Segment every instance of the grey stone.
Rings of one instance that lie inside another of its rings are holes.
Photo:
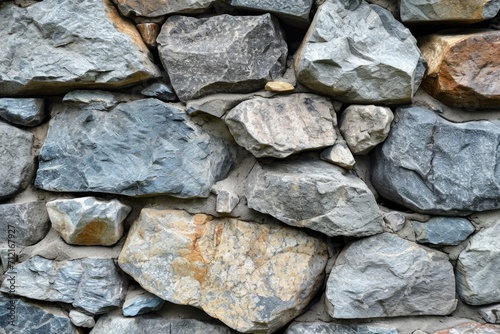
[[[40,154],[38,171],[35,184],[39,188],[51,191],[76,191],[113,193],[131,196],[156,195],[162,194],[185,198],[190,197],[208,197],[212,185],[215,181],[224,177],[232,166],[232,154],[230,148],[222,140],[207,133],[191,121],[184,111],[173,105],[164,103],[155,99],[145,99],[120,104],[110,111],[68,109],[51,119],[48,136]]]
[[[398,212],[394,211],[393,211],[384,215],[384,220],[386,224],[393,232],[397,232],[401,230],[404,226],[406,221],[406,217],[402,214]]]
[[[491,325],[487,324],[483,324],[476,322],[468,322],[457,326],[439,331],[433,334],[496,334],[500,333],[500,326]]]
[[[398,331],[395,329],[391,329],[381,328],[371,325],[346,325],[331,323],[315,322],[310,323],[297,323],[293,324],[286,330],[285,334],[310,334],[314,333],[323,334],[398,334]]]
[[[110,110],[123,101],[118,98],[117,94],[112,92],[99,90],[75,90],[66,94],[63,98],[63,102],[65,102],[69,105],[70,104],[74,104],[79,107],[83,106],[85,109],[89,109]]]
[[[300,227],[306,227],[323,233],[329,236],[343,235],[361,237],[383,232],[382,219],[374,197],[364,182],[352,174],[341,168],[322,161],[308,160],[301,160],[277,162],[265,165],[256,164],[248,178],[246,193],[249,207],[263,213],[269,214],[287,224]]]
[[[3,271],[1,272],[3,273],[9,270],[10,264],[16,263],[14,262],[17,261],[17,255],[15,252],[15,247],[11,248],[7,246],[8,247],[4,247],[0,248],[0,262],[2,266]]]
[[[126,295],[127,280],[119,273],[112,259],[83,258],[85,259],[62,261],[54,261],[36,256],[27,261],[17,264],[14,268],[16,275],[16,281],[15,294],[33,299],[49,301],[69,303],[92,314],[106,313],[110,310],[121,306]],[[0,291],[9,292],[7,277],[0,287]]]
[[[240,201],[239,196],[234,193],[230,191],[226,190],[222,190],[217,193],[216,211],[219,213],[231,213],[236,206],[239,202]]]
[[[71,321],[75,326],[87,328],[91,328],[95,326],[95,321],[93,317],[86,314],[78,311],[76,310],[71,310],[69,313],[69,317]]]
[[[126,16],[134,16],[149,17],[153,18],[169,14],[180,13],[192,14],[206,12],[216,0],[178,0],[174,1],[168,0],[157,0],[153,1],[145,0],[112,0],[117,6],[122,14]]]
[[[442,246],[447,245],[457,245],[464,241],[471,234],[475,231],[474,226],[466,218],[446,217],[435,217],[424,223],[412,222],[417,242],[422,243],[429,243],[429,244]]]
[[[34,98],[0,98],[0,116],[11,123],[31,127],[41,124],[45,117],[45,103],[44,99]]]
[[[401,104],[410,102],[420,83],[425,71],[424,61],[416,45],[416,41],[409,31],[386,10],[376,5],[371,5],[359,0],[352,1],[330,0],[320,6],[310,27],[303,43],[296,55],[295,67],[298,81],[316,92],[333,97],[342,102],[365,104]]]
[[[326,295],[328,312],[333,318],[368,318],[425,315],[447,315],[455,310],[457,302],[455,298],[455,279],[452,266],[446,254],[428,249],[389,233],[385,233],[356,241],[347,246],[338,257],[327,281]]]
[[[480,307],[477,310],[478,312],[485,321],[489,323],[500,323],[500,304],[495,304],[493,305],[488,305]]]
[[[32,146],[34,138],[32,134],[26,131],[21,130],[15,127],[0,122],[0,200],[15,196],[26,188],[31,182],[35,171],[34,158],[32,152]]]
[[[465,215],[472,211],[482,211],[500,208],[500,171],[496,168],[500,145],[500,121],[479,121],[459,123],[453,123],[443,119],[431,110],[418,107],[404,107],[397,110],[393,127],[385,143],[374,151],[372,169],[372,182],[378,192],[384,197],[418,212],[439,215]]]
[[[26,8],[20,8],[12,4],[5,4],[0,12],[0,35],[3,45],[0,51],[0,95],[9,96],[65,93],[72,90],[87,87],[92,88],[119,88],[160,76],[159,70],[150,59],[151,55],[134,25],[123,19],[110,1],[91,0],[73,1],[44,0]]]
[[[353,169],[356,162],[346,142],[337,140],[333,146],[328,148],[320,154],[320,158],[323,160],[344,168],[349,170]]]
[[[133,317],[138,315],[156,311],[161,309],[165,301],[159,297],[146,291],[141,288],[139,288],[128,292],[124,303],[122,307],[122,312],[124,316],[128,316]]]
[[[500,240],[498,236],[500,232],[500,222],[494,225],[483,229],[471,237],[469,246],[460,254],[456,267],[457,283],[457,290],[461,299],[471,305],[483,305],[500,302]]]
[[[334,127],[336,120],[332,116],[335,112],[331,103],[327,98],[311,94],[304,94],[300,93],[286,96],[279,96],[267,99],[258,97],[242,102],[234,108],[226,115],[225,120],[231,133],[239,145],[244,147],[257,158],[268,157],[282,158],[306,150],[312,150],[333,145],[336,138]]]
[[[400,20],[400,5],[399,1],[391,0],[367,0],[368,3],[374,4],[386,9],[387,10],[398,20]]]
[[[419,1],[420,0],[401,0],[400,9],[401,7],[401,18],[403,22],[435,23],[442,21],[447,22],[468,23],[472,23],[494,18],[500,10],[500,0],[459,0],[461,1],[449,0]]]
[[[116,243],[122,236],[124,231],[123,224],[125,219],[132,209],[131,207],[123,204],[117,200],[105,201],[97,200],[94,196],[74,199],[62,199],[51,201],[46,204],[47,210],[53,227],[67,243],[77,245],[95,245],[110,246]]]
[[[307,26],[309,22],[309,14],[312,6],[313,0],[232,0],[231,5],[237,8],[263,12],[269,12],[280,18],[284,21],[291,24],[303,26]]]
[[[179,101],[174,91],[172,86],[162,82],[156,82],[144,88],[141,92],[144,96],[149,97],[157,98],[163,101],[168,102],[172,102]]]
[[[287,48],[280,25],[268,14],[258,16],[251,16],[243,17],[223,15],[199,19],[193,17],[179,16],[170,17],[165,23],[157,40],[161,60],[169,75],[172,84],[180,100],[185,102],[191,99],[215,93],[245,93],[257,90],[264,87],[267,81],[279,76],[284,72],[287,53]]]
[[[49,216],[45,207],[45,203],[41,201],[35,201],[31,202],[14,204],[6,204],[0,205],[0,229],[6,233],[0,234],[0,243],[8,243],[8,234],[12,234],[12,239],[16,246],[28,246],[36,243],[43,239],[48,232],[50,228]],[[10,229],[12,231],[7,233]]]

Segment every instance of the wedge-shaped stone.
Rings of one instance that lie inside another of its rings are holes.
[[[215,219],[204,214],[191,215],[183,211],[144,209],[132,227],[119,258],[119,266],[134,278],[142,287],[168,301],[199,307],[213,317],[217,318],[237,331],[246,332],[272,333],[302,312],[322,283],[327,257],[327,250],[324,243],[299,231],[269,224],[263,225],[231,219]]]
[[[112,0],[118,7],[121,13],[126,16],[137,16],[150,17],[154,18],[168,14],[179,13],[187,13],[192,14],[197,13],[201,13],[209,9],[216,0],[178,0],[174,1],[170,0]]]
[[[401,0],[401,7],[400,14],[403,22],[435,23],[441,21],[463,23],[472,23],[494,18],[500,9],[500,0],[437,0],[432,1],[410,0]]]

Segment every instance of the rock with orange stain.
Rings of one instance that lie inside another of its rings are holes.
[[[239,332],[272,333],[302,312],[322,284],[326,262],[328,258],[326,244],[300,231],[271,224],[264,225],[232,219],[218,219],[202,214],[192,215],[184,211],[144,209],[132,227],[119,258],[119,266],[134,278],[142,287],[168,301],[198,307]]]
[[[493,18],[500,10],[500,0],[435,0],[431,1],[411,0],[402,0],[400,5],[401,9],[401,18],[403,22],[434,23],[438,22],[471,23],[477,22]]]
[[[496,108],[500,103],[500,82],[498,78],[500,74],[500,31],[492,30],[482,30],[464,34],[435,34],[419,39],[419,46],[428,65],[428,70],[421,86],[430,94],[446,104],[469,109],[490,108]]]
[[[434,334],[496,334],[500,333],[500,326],[492,325],[485,325],[475,322],[468,322],[470,323],[465,323],[455,327],[435,332]]]
[[[86,197],[74,199],[62,199],[51,201],[46,204],[49,215],[53,228],[59,232],[61,236],[68,244],[79,245],[95,245],[110,246],[116,243],[123,235],[123,222],[132,209],[131,207],[123,204],[116,199],[109,201],[102,201],[92,197]]]

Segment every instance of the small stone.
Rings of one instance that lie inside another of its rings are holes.
[[[0,117],[11,123],[31,127],[41,124],[45,117],[45,103],[44,99],[34,98],[0,98]]]
[[[2,269],[3,269],[2,273],[7,271],[10,269],[9,264],[11,263],[15,263],[17,260],[17,254],[14,253],[10,247],[6,247],[4,248],[0,248],[0,264],[2,265]]]
[[[117,96],[116,93],[107,91],[97,90],[75,90],[66,94],[63,98],[63,102],[80,106],[83,105],[87,108],[87,104],[90,108],[88,109],[108,110],[112,109],[121,102]]]
[[[346,325],[331,323],[315,322],[310,323],[296,323],[291,325],[284,334],[313,334],[311,333],[326,334],[398,334],[398,331],[396,329],[392,329],[380,328],[375,326],[369,325]]]
[[[397,232],[401,230],[404,226],[406,221],[406,217],[402,214],[400,212],[392,211],[393,212],[386,213],[383,218],[386,224],[393,232]]]
[[[156,40],[160,32],[161,28],[161,27],[158,23],[150,22],[147,22],[143,23],[135,24],[142,37],[146,45],[150,47],[155,47],[157,44]]]
[[[171,85],[167,84],[163,82],[157,82],[148,86],[141,91],[141,94],[147,97],[151,97],[159,99],[166,102],[172,102],[179,101]]]
[[[470,323],[465,323],[452,328],[447,329],[435,332],[434,334],[496,334],[500,333],[500,326],[490,325],[484,325],[479,323],[473,322],[468,322]]]
[[[424,223],[413,222],[412,224],[415,234],[417,242],[422,243],[427,243],[440,246],[451,245],[457,245],[467,239],[467,237],[475,231],[474,227],[466,218],[448,217],[435,217]]]
[[[152,18],[175,13],[182,13],[191,14],[202,13],[208,10],[216,0],[178,0],[174,1],[168,0],[157,0],[153,1],[145,0],[113,0],[122,14],[126,16],[136,17],[134,16],[152,17]]]
[[[401,0],[401,18],[403,22],[433,23],[442,22],[448,23],[452,22],[457,23],[473,23],[493,18],[500,11],[500,1],[496,0],[485,1],[483,0],[437,0],[431,1],[409,0]]]
[[[35,244],[44,238],[50,228],[49,216],[45,207],[45,203],[41,201],[34,201],[32,202],[0,205],[0,229],[6,233],[0,234],[0,243],[8,243],[8,233],[15,237],[11,240],[18,246],[29,246]]]
[[[76,310],[71,310],[69,313],[69,317],[71,321],[75,326],[87,328],[93,328],[95,325],[95,321],[93,317],[86,314],[78,311]]]
[[[287,82],[272,81],[265,84],[265,90],[268,91],[278,93],[289,93],[294,91],[295,87],[291,84]]]
[[[238,196],[232,192],[226,190],[222,190],[217,194],[216,211],[219,213],[231,213],[236,206],[239,202],[240,200]]]
[[[495,305],[490,305],[484,306],[477,308],[478,313],[479,313],[484,320],[489,323],[500,323],[500,304],[493,304]]]
[[[231,5],[237,8],[242,9],[250,10],[252,11],[267,12],[274,14],[285,22],[294,25],[303,26],[307,27],[309,23],[309,14],[312,6],[313,0],[275,0],[271,1],[253,0],[232,0]]]
[[[353,169],[356,162],[350,150],[345,141],[339,142],[338,140],[333,146],[328,148],[322,152],[321,151],[320,158],[323,160],[344,168],[349,170]]]
[[[122,307],[122,312],[124,316],[131,317],[159,310],[161,309],[165,301],[159,297],[146,291],[141,288],[139,288],[128,292],[124,303]]]

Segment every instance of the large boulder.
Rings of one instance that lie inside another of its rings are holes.
[[[49,217],[43,201],[30,201],[32,202],[7,204],[0,205],[0,228],[7,233],[0,234],[0,243],[9,243],[9,239],[17,246],[28,246],[36,243],[43,239],[50,229]],[[14,238],[9,238],[10,233]]]
[[[170,0],[156,0],[152,1],[148,0],[112,0],[117,6],[122,14],[126,16],[138,16],[155,18],[164,15],[176,13],[183,13],[190,14],[201,13],[208,10],[216,0],[178,0],[174,1]]]
[[[231,0],[231,5],[236,8],[249,10],[253,11],[268,12],[272,13],[286,22],[294,25],[307,26],[309,22],[309,14],[314,0]]]
[[[370,5],[363,1],[357,0],[352,1],[330,0],[320,6],[303,42],[296,56],[295,67],[298,81],[316,92],[331,96],[343,102],[365,104],[400,104],[409,102],[417,89],[425,70],[423,60],[416,45],[416,41],[409,31],[386,10],[376,5]]]
[[[287,53],[287,48],[282,31],[277,21],[268,14],[258,16],[237,16],[223,15],[200,19],[186,16],[173,16],[166,21],[158,38],[159,51],[162,62],[168,72],[172,84],[180,100],[185,102],[191,99],[215,93],[229,92],[236,93],[244,93],[253,91],[264,87],[266,82],[281,75],[284,71]]]
[[[11,123],[30,127],[39,125],[45,119],[45,103],[44,99],[36,98],[0,98],[0,117]]]
[[[237,331],[246,332],[272,333],[301,313],[322,284],[326,262],[328,258],[326,244],[300,231],[269,224],[263,225],[225,218],[218,219],[202,214],[192,215],[184,211],[144,209],[132,227],[119,258],[119,266],[129,274],[145,289],[171,302],[199,307],[211,316],[220,320]]]
[[[434,23],[443,21],[446,23],[454,22],[459,23],[472,23],[494,18],[500,9],[500,1],[496,0],[491,0],[487,1],[481,0],[436,0],[432,1],[410,0],[401,0],[400,9],[401,18],[403,22]]]

